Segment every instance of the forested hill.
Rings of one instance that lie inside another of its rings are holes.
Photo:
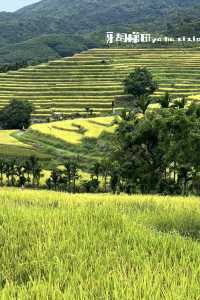
[[[198,32],[200,28],[200,9],[199,0],[72,0],[44,0],[35,4],[28,6],[13,13],[0,13],[0,64],[5,63],[12,63],[23,60],[30,61],[36,60],[41,61],[50,58],[70,55],[77,51],[83,50],[87,48],[100,46],[103,42],[103,33],[107,30],[115,30],[150,29],[154,31],[158,30],[170,33],[182,33],[193,34]]]

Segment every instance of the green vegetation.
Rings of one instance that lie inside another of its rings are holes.
[[[88,108],[92,109],[92,115],[107,114],[112,113],[112,101],[115,100],[115,109],[118,110],[127,105],[126,97],[123,96],[123,82],[127,75],[138,67],[146,67],[153,75],[159,86],[159,90],[155,92],[155,97],[159,97],[168,91],[173,97],[180,96],[194,96],[200,94],[199,75],[199,67],[200,51],[197,49],[112,49],[95,49],[76,55],[69,59],[62,59],[39,65],[35,67],[30,67],[16,71],[11,71],[6,74],[0,74],[0,108],[3,108],[11,99],[30,100],[34,105],[35,109],[33,117],[36,120],[58,119],[71,116],[78,117],[83,115],[88,117]]]
[[[11,102],[0,111],[0,127],[3,129],[8,129],[6,130],[15,129],[21,129],[21,130],[29,127],[31,123],[31,115],[33,111],[33,106],[31,102],[18,100],[12,100]]]
[[[0,130],[0,149],[1,157],[6,158],[17,159],[17,160],[29,157],[30,155],[34,155],[42,159],[43,168],[51,169],[64,164],[69,158],[79,157],[81,164],[81,169],[87,171],[90,164],[106,155],[107,152],[110,152],[108,142],[110,139],[110,135],[113,134],[116,127],[113,123],[114,119],[113,117],[99,117],[95,118],[70,120],[54,122],[43,124],[34,124],[27,131],[11,130]]]
[[[145,68],[136,68],[136,70],[128,75],[124,81],[124,87],[125,94],[129,94],[133,96],[136,100],[137,99],[141,97],[147,97],[153,94],[158,88],[157,84],[153,79],[153,77],[151,73]]]
[[[160,100],[162,105],[158,108],[148,109],[142,114],[136,110],[121,113],[121,118],[101,118],[81,119],[33,125],[29,130],[22,135],[20,139],[28,144],[34,143],[43,149],[43,153],[51,154],[53,162],[39,167],[39,174],[38,187],[42,173],[42,169],[49,168],[50,172],[43,187],[56,190],[72,192],[107,192],[118,193],[125,192],[129,194],[137,193],[148,194],[180,194],[187,195],[191,194],[200,195],[199,153],[200,141],[199,123],[200,109],[200,104],[196,103],[188,104],[185,99],[170,101],[167,106],[163,99],[169,99],[169,94]],[[3,161],[2,175],[7,176],[7,185],[21,185],[20,176],[24,178],[23,182],[29,184],[29,174],[26,169],[26,164],[12,160],[8,163]],[[89,173],[89,178],[81,178],[80,170]],[[14,182],[10,182],[9,178],[13,173],[17,178]]]
[[[160,108],[146,111],[144,115],[140,116],[136,113],[131,113],[124,115],[124,119],[117,128],[113,159],[117,170],[116,175],[116,190],[120,183],[129,194],[137,192],[148,193],[183,194],[194,193],[200,195],[199,185],[200,179],[199,167],[200,163],[199,157],[200,139],[199,121],[200,111],[200,104],[192,104],[188,106],[183,101],[171,103],[169,108]]]
[[[42,169],[38,158],[34,156],[30,156],[30,158],[23,161],[22,160],[18,161],[14,160],[5,160],[1,159],[0,162],[0,186],[3,186],[6,182],[7,186],[13,186],[24,187],[25,184],[31,185],[33,187],[39,187],[41,176],[42,178]]]
[[[42,173],[42,169],[49,169],[49,176],[46,180],[46,187],[56,190],[72,192],[109,192],[118,193],[125,192],[129,194],[137,193],[182,194],[186,195],[191,194],[200,195],[199,153],[200,139],[199,126],[200,106],[198,102],[188,102],[185,97],[173,99],[167,91],[164,96],[157,98],[157,107],[147,106],[149,97],[156,89],[158,85],[150,72],[146,69],[138,68],[125,79],[125,93],[129,92],[137,100],[133,109],[128,112],[125,110],[121,113],[121,117],[103,117],[83,119],[79,119],[32,125],[28,130],[14,133],[13,137],[8,135],[8,145],[14,143],[14,137],[21,141],[20,146],[27,144],[45,155],[50,155],[52,161],[38,167],[39,173],[37,186],[39,186]],[[7,177],[7,185],[23,185],[30,182],[25,165],[14,160],[7,162],[3,159],[2,176]],[[90,178],[80,182],[80,170],[90,174]],[[9,176],[16,176],[15,180],[9,180]]]
[[[158,86],[157,82],[153,80],[153,77],[151,73],[145,68],[136,68],[134,72],[132,72],[125,78],[124,83],[124,91],[126,95],[130,95],[130,99],[132,100],[132,106],[136,107],[140,109],[143,114],[146,110],[150,104],[152,100],[150,97],[158,88]]]
[[[47,161],[47,167],[53,168],[60,164],[64,164],[67,159],[78,157],[81,163],[81,168],[86,171],[87,171],[91,163],[92,163],[109,153],[110,149],[108,142],[112,133],[114,133],[115,126],[113,126],[114,117],[96,117],[98,118],[80,119],[54,122],[43,124],[34,124],[25,132],[19,135],[15,134],[15,137],[26,144],[32,145],[35,148],[52,157],[51,161]]]
[[[33,142],[32,145],[19,141],[18,137],[23,134],[23,132],[15,130],[0,130],[0,152],[1,158],[7,159],[8,158],[17,159],[21,159],[29,157],[32,155],[36,156],[42,160],[45,161],[50,159],[50,155],[47,153],[45,154],[40,147],[36,146]]]
[[[89,48],[103,46],[103,43],[97,42],[91,42],[87,36],[84,37],[80,35],[75,34],[74,36],[69,34],[54,34],[48,35],[49,34],[35,37],[29,39],[23,40],[15,44],[15,43],[8,46],[6,45],[0,48],[0,71],[6,69],[10,69],[14,70],[24,66],[32,65],[36,65],[42,62],[46,62],[49,60],[57,59],[62,57],[71,56],[76,53],[86,50]],[[14,30],[14,34],[16,33]]]
[[[69,144],[81,144],[84,138],[89,139],[97,139],[101,136],[102,132],[113,133],[115,128],[113,125],[114,117],[95,117],[97,118],[76,119],[72,120],[60,121],[42,124],[33,124],[30,128],[23,136],[24,138],[29,132],[37,132],[40,134],[47,135],[51,138],[55,138],[63,141]]]
[[[67,299],[78,300],[99,299],[156,299],[198,299],[200,291],[199,284],[199,265],[200,261],[199,230],[199,220],[200,216],[199,199],[195,198],[176,198],[152,196],[139,196],[81,195],[69,195],[60,193],[40,191],[23,191],[12,189],[1,189],[0,209],[1,231],[0,257],[1,281],[0,297],[7,300],[18,299],[22,300],[43,299],[61,300]]]
[[[198,300],[200,293],[199,279],[200,247],[200,212],[199,199],[191,195],[200,196],[200,129],[199,125],[200,115],[200,52],[198,48],[169,48],[151,49],[121,48],[87,49],[103,46],[104,31],[119,31],[146,30],[172,34],[197,35],[199,27],[199,12],[197,0],[168,0],[152,1],[82,0],[45,0],[12,14],[0,13],[0,126],[7,130],[0,130],[0,280],[0,299],[41,300],[94,300],[98,299],[113,300],[183,300]],[[83,50],[88,50],[69,58],[62,58]],[[188,18],[192,14],[194,19]]]
[[[42,124],[34,124],[27,131],[16,132],[13,136],[23,143],[32,147],[45,155],[49,156],[53,159],[38,169],[49,170],[49,176],[46,181],[46,186],[50,189],[72,192],[109,192],[118,193],[125,192],[129,194],[138,193],[181,194],[187,195],[191,194],[200,195],[199,153],[200,139],[199,126],[200,104],[196,102],[189,102],[185,97],[179,98],[174,98],[166,91],[160,98],[157,90],[157,97],[153,100],[157,107],[148,105],[152,101],[151,94],[156,91],[158,85],[150,71],[145,68],[137,68],[126,77],[124,84],[125,97],[131,96],[135,103],[129,113],[125,110],[117,117],[105,117],[76,119]],[[18,178],[15,185],[19,185],[20,177],[17,170],[21,167],[24,179],[24,183],[28,183],[24,165],[11,161],[8,165],[12,165]],[[80,171],[90,173],[90,178],[78,183]],[[3,174],[7,177],[10,169],[4,168]]]
[[[0,13],[0,65],[9,64],[21,63],[25,61],[29,64],[44,61],[51,59],[70,55],[89,48],[101,47],[105,44],[104,36],[106,31],[132,32],[137,30],[141,31],[145,30],[158,33],[172,35],[199,35],[200,12],[198,0],[173,0],[161,0],[152,2],[151,0],[136,1],[122,0],[100,0],[96,1],[90,0],[65,1],[61,0],[44,0],[13,13]]]

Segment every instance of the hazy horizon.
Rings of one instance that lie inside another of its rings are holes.
[[[0,2],[0,11],[4,11],[11,12],[15,11],[23,7],[40,1],[41,0],[8,0],[4,1],[4,0]]]

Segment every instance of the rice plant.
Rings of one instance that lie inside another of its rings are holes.
[[[24,68],[17,71],[11,71],[5,74],[0,74],[0,109],[12,99],[26,99],[32,101],[35,105],[34,119],[40,119],[44,120],[53,115],[53,112],[67,116],[77,113],[81,115],[85,115],[84,107],[90,102],[90,106],[97,115],[103,115],[112,113],[112,108],[111,104],[117,96],[123,95],[122,82],[128,73],[137,67],[147,67],[152,73],[160,85],[160,89],[155,93],[155,97],[159,97],[168,90],[173,96],[191,96],[195,99],[199,99],[195,96],[200,94],[199,76],[200,64],[199,62],[200,54],[198,49],[94,49],[76,55],[69,59],[62,59],[53,61],[33,67]],[[106,60],[107,64],[101,62]]]
[[[9,189],[2,189],[0,203],[0,230],[1,234],[0,251],[0,299],[9,299],[81,299],[142,299],[198,299],[200,291],[199,281],[200,275],[200,247],[199,243],[200,233],[200,207],[198,198],[165,197],[136,195],[131,197],[123,195],[119,196],[105,195],[72,195],[52,192]]]

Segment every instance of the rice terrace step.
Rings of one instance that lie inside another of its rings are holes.
[[[170,49],[120,49],[105,48],[107,49],[93,49],[77,54],[70,58],[64,58],[46,63],[33,67],[29,67],[15,71],[11,71],[0,75],[0,107],[4,107],[11,99],[24,99],[32,101],[35,106],[34,116],[45,120],[55,112],[67,115],[84,112],[84,107],[88,106],[88,101],[90,107],[95,113],[99,115],[112,112],[112,102],[123,93],[122,83],[127,74],[139,66],[148,68],[153,74],[160,85],[160,89],[155,94],[156,98],[168,91],[175,96],[190,96],[197,100],[200,93],[200,51],[198,48]]]

